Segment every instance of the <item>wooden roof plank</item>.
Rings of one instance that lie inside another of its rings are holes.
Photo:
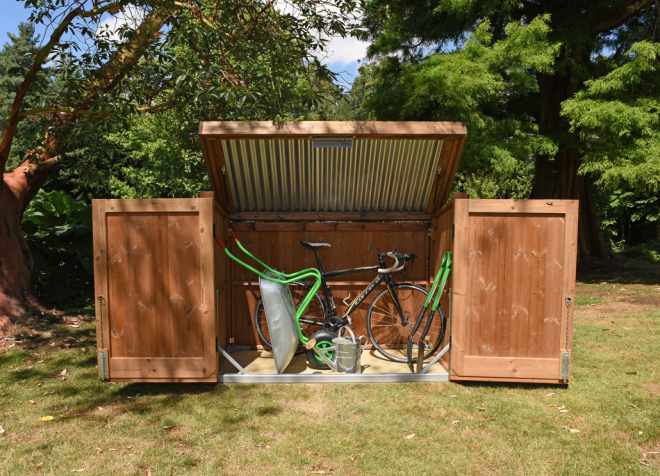
[[[206,121],[200,123],[199,132],[201,137],[210,136],[239,137],[250,136],[365,136],[437,137],[464,136],[468,132],[461,122],[389,121],[311,121],[289,122],[279,124],[268,121]]]

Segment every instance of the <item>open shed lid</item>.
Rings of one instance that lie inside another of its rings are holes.
[[[199,131],[214,190],[221,206],[229,213],[239,217],[302,212],[324,214],[387,214],[407,216],[431,213],[441,207],[447,198],[466,136],[466,129],[461,122],[308,121],[289,123],[220,121],[216,122],[201,122]]]

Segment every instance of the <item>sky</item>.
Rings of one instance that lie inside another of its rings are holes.
[[[337,76],[337,83],[348,90],[356,76],[360,61],[364,60],[368,44],[353,38],[332,38],[322,56],[324,62]],[[4,45],[8,40],[8,33],[16,33],[20,22],[27,19],[28,13],[17,0],[0,0],[2,6],[0,12],[0,45]]]

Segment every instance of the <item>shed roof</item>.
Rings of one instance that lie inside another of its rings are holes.
[[[278,214],[293,212],[322,213],[350,213],[361,214],[377,212],[407,214],[431,213],[443,204],[451,186],[467,131],[463,124],[455,122],[310,121],[285,123],[220,121],[200,123],[200,135],[213,186],[221,204],[230,213],[239,215]]]

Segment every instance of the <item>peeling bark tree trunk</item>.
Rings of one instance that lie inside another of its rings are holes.
[[[56,136],[47,131],[45,147],[32,155],[12,172],[4,172],[0,184],[0,335],[12,332],[12,321],[21,315],[31,300],[30,290],[31,258],[21,228],[23,214],[30,200],[42,185],[57,162],[53,157],[58,151]],[[99,96],[113,89],[139,61],[148,46],[159,38],[161,28],[165,25],[174,10],[162,6],[150,12],[135,30],[133,34],[87,82],[85,93],[79,102],[66,113],[53,115],[59,127],[72,123],[81,114],[90,109]],[[106,12],[116,13],[129,2],[118,0],[101,7],[85,11],[81,5],[69,11],[54,30],[48,42],[36,53],[34,62],[17,91],[0,142],[0,171],[4,171],[21,116],[23,102],[43,64],[76,17],[95,18]]]
[[[33,300],[30,293],[30,282],[32,266],[31,256],[21,226],[22,217],[29,201],[45,181],[49,173],[57,163],[56,159],[45,158],[37,160],[26,160],[13,171],[4,173],[0,185],[0,248],[2,252],[0,262],[0,335],[11,333],[15,319],[24,313],[27,307]]]
[[[24,308],[28,295],[30,280],[30,271],[31,265],[27,248],[20,225],[21,220],[20,205],[16,197],[8,187],[6,181],[10,174],[5,174],[0,190],[0,248],[2,252],[2,260],[0,260],[0,335],[10,333],[12,320],[24,312]]]
[[[607,259],[611,255],[602,231],[599,214],[595,207],[593,199],[592,185],[589,178],[578,174],[580,162],[579,153],[570,134],[568,123],[560,116],[561,103],[573,94],[575,87],[570,77],[557,74],[552,76],[540,76],[539,81],[541,96],[541,108],[539,118],[540,133],[555,138],[559,146],[556,156],[551,160],[547,157],[538,157],[536,161],[532,197],[537,198],[579,199],[579,263],[583,265],[595,259]]]

